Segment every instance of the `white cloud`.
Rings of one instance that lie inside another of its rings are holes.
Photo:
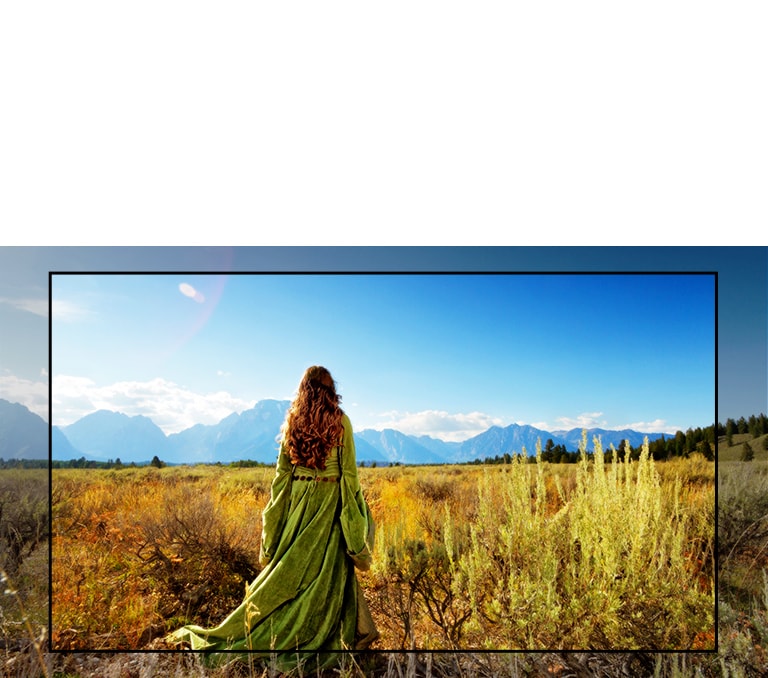
[[[11,374],[0,375],[0,397],[11,402],[20,403],[36,414],[40,415],[47,423],[48,419],[48,381],[33,381],[17,377]]]
[[[640,432],[655,433],[669,433],[673,434],[680,428],[669,425],[664,419],[658,419],[648,422],[634,422],[626,424],[617,425],[609,424],[607,420],[603,418],[603,412],[590,412],[583,413],[574,418],[568,417],[561,417],[557,419],[557,425],[555,428],[569,430],[575,428],[602,428],[610,430],[618,430],[629,429]],[[545,424],[535,426],[545,429],[550,429]]]
[[[197,424],[214,424],[234,412],[240,412],[253,406],[255,402],[237,398],[224,391],[204,394],[196,393],[172,382],[159,378],[144,382],[128,381],[119,382],[105,386],[99,386],[87,378],[61,375],[54,377],[52,391],[52,411],[54,424],[65,426],[94,411],[101,409],[118,411],[130,416],[143,415],[148,417],[167,434],[175,433]]]
[[[93,315],[93,311],[75,303],[60,299],[53,299],[51,305],[53,317],[56,320],[66,322],[73,322],[81,320],[88,316]],[[47,301],[46,303],[46,318],[47,316]]]
[[[435,410],[427,410],[414,413],[393,411],[382,414],[377,422],[365,427],[377,430],[392,428],[408,435],[426,435],[448,442],[460,442],[485,431],[492,426],[501,426],[505,425],[501,420],[480,412],[462,413],[451,413]]]
[[[601,412],[588,412],[581,414],[574,418],[568,417],[561,417],[557,418],[557,428],[569,430],[575,428],[609,428],[606,420],[601,418],[604,414]]]
[[[182,294],[190,298],[199,303],[202,303],[206,300],[203,294],[187,283],[179,283],[179,289]]]
[[[649,422],[635,422],[615,427],[618,429],[631,429],[639,432],[652,433],[667,433],[673,435],[679,430],[683,430],[682,427],[677,427],[669,425],[664,419],[657,419]]]
[[[33,298],[17,299],[2,297],[0,299],[0,303],[9,305],[21,310],[29,312],[33,314],[47,318],[48,316],[49,303],[47,298]]]

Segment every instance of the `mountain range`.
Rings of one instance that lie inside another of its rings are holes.
[[[52,458],[58,460],[84,458],[103,461],[120,459],[122,463],[147,463],[155,456],[169,464],[226,463],[247,459],[271,464],[276,461],[279,431],[289,406],[289,401],[263,400],[239,414],[233,413],[214,425],[199,424],[178,433],[167,435],[146,416],[131,416],[107,410],[94,412],[67,426],[51,428]],[[582,429],[551,432],[525,425],[513,424],[506,427],[495,426],[480,434],[462,442],[447,442],[427,436],[411,436],[392,429],[354,431],[357,462],[384,464],[392,463],[413,464],[461,463],[509,453],[534,453],[538,440],[544,446],[548,439],[570,451],[576,451],[582,438]],[[588,449],[592,446],[593,436],[599,436],[604,447],[617,446],[621,440],[628,440],[632,446],[640,445],[646,435],[651,441],[668,434],[592,429],[587,431]],[[41,422],[47,433],[47,426],[41,418]]]
[[[120,459],[122,463],[147,463],[155,456],[169,464],[226,463],[247,459],[271,464],[276,460],[279,432],[290,401],[264,400],[239,414],[233,413],[212,426],[200,424],[167,436],[149,417],[102,410],[92,413],[67,426],[50,428],[51,456],[54,460],[86,459],[101,461]],[[539,440],[544,447],[548,439],[570,451],[577,451],[582,437],[582,429],[550,432],[527,425],[512,424],[506,427],[495,426],[463,442],[447,442],[428,436],[413,436],[391,429],[378,430],[366,429],[354,432],[357,461],[368,463],[434,464],[467,462],[510,453],[534,453]],[[20,404],[0,399],[0,459],[46,459],[49,455],[49,426],[43,419]],[[587,433],[588,449],[596,435],[606,449],[611,444],[617,447],[621,440],[628,440],[633,447],[642,444],[644,437],[654,440],[666,434],[619,430],[589,429]]]
[[[48,424],[38,415],[19,403],[13,403],[0,398],[0,458],[7,460],[18,459],[48,459],[49,435]]]

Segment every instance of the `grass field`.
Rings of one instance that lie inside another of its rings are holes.
[[[756,449],[755,462],[738,462],[740,441],[735,435],[731,451],[719,445],[717,566],[719,574],[718,654],[655,653],[650,642],[640,645],[648,651],[610,653],[551,651],[516,654],[469,651],[477,640],[495,648],[559,638],[561,648],[577,647],[578,636],[610,641],[610,614],[640,608],[647,640],[672,640],[671,624],[652,625],[654,603],[660,619],[688,619],[687,643],[703,651],[712,647],[713,629],[695,631],[697,624],[706,624],[712,598],[713,465],[696,456],[662,463],[601,464],[599,458],[585,465],[515,464],[498,467],[410,467],[361,469],[361,478],[379,522],[375,567],[360,578],[383,633],[381,647],[393,648],[347,662],[333,676],[570,675],[738,676],[763,674],[768,667],[768,468]],[[61,570],[62,592],[79,593],[76,603],[60,609],[72,625],[59,627],[53,619],[57,644],[81,651],[40,655],[46,644],[47,592],[47,544],[34,536],[48,531],[38,509],[49,488],[43,471],[0,472],[0,489],[8,518],[26,526],[28,541],[5,595],[0,622],[4,645],[1,675],[62,677],[163,675],[213,677],[275,675],[269,667],[230,666],[220,670],[206,669],[197,655],[119,652],[99,655],[84,649],[96,647],[154,648],[164,630],[187,619],[218,620],[242,594],[241,584],[253,576],[260,529],[259,518],[273,470],[198,467],[109,471],[57,471],[52,489],[54,554],[59,535],[81,544],[67,552],[75,578]],[[661,506],[667,524],[647,551],[668,554],[647,568],[653,596],[623,583],[643,549],[628,559],[633,547],[665,520],[655,520],[657,508],[640,515],[637,505]],[[625,571],[595,587],[611,556],[610,542],[620,543]],[[581,617],[568,619],[567,595],[577,591],[582,576]],[[398,651],[409,646],[454,647],[462,651],[436,654]],[[548,604],[560,600],[559,626],[547,626]],[[173,517],[182,500],[194,519],[184,527]],[[659,600],[665,586],[688,603],[674,606]],[[587,520],[601,501],[608,504],[608,520]],[[632,614],[618,614],[616,618],[632,632]],[[553,578],[546,562],[568,564]],[[551,582],[541,605],[540,583]],[[684,537],[682,550],[674,548],[675,536]],[[632,525],[646,527],[630,538]],[[694,594],[680,596],[687,582]],[[98,614],[105,623],[87,625]],[[707,611],[696,614],[696,601]],[[210,566],[222,567],[213,578]]]
[[[529,465],[361,469],[361,478],[379,522],[375,568],[360,578],[383,633],[382,647],[442,645],[468,648],[475,642],[531,644],[557,638],[563,647],[590,633],[595,640],[614,632],[608,614],[632,631],[633,605],[648,604],[640,614],[650,619],[658,591],[676,591],[669,597],[680,601],[674,581],[694,591],[684,607],[657,606],[670,621],[681,612],[689,625],[680,642],[702,650],[694,653],[561,651],[515,653],[383,651],[351,659],[327,676],[501,676],[578,675],[603,676],[650,675],[666,678],[768,675],[768,458],[760,451],[764,440],[736,434],[730,446],[718,441],[717,552],[712,554],[713,465],[699,457],[614,469],[614,465]],[[57,647],[155,647],[157,636],[184,619],[214,620],[241,596],[242,584],[254,573],[261,513],[272,469],[191,468],[56,471],[53,490],[53,542],[60,558],[54,570],[54,595],[61,595],[54,620]],[[0,470],[0,547],[6,587],[0,606],[0,675],[17,677],[176,676],[210,678],[276,675],[272,668],[237,665],[208,670],[196,654],[151,652],[45,652],[48,615],[48,541],[48,497],[47,470]],[[647,568],[652,596],[640,584],[636,596],[626,583],[631,548],[655,531],[668,556]],[[578,593],[581,581],[583,617],[561,616],[561,625],[547,624],[553,603],[569,613],[568,592]],[[594,586],[607,571],[620,525],[630,530],[619,541],[625,571]],[[717,653],[703,652],[711,646],[712,567],[718,571]],[[197,518],[186,533],[173,516],[181,500]],[[661,506],[667,522],[654,520],[655,508],[643,520],[636,505]],[[670,635],[671,622],[650,627],[646,641]],[[740,462],[744,440],[754,447],[754,461]],[[583,549],[581,532],[599,535]],[[214,581],[205,562],[223,567]],[[552,587],[530,589],[531,582],[552,582]],[[675,534],[682,538],[682,549],[672,548]],[[548,551],[561,557],[560,561],[540,557]],[[600,502],[608,502],[609,510],[595,511]],[[322,673],[308,670],[301,675],[320,677]]]
[[[720,437],[718,441],[718,459],[720,462],[741,461],[744,449],[744,443],[748,444],[754,455],[754,461],[768,461],[768,450],[765,446],[768,439],[768,435],[764,435],[759,437],[753,438],[750,434],[733,434],[730,446],[725,436]]]
[[[445,466],[360,469],[361,481],[378,525],[374,567],[359,576],[382,636],[377,647],[388,650],[551,649],[710,649],[714,642],[714,465],[699,458],[656,464],[644,454],[639,461],[606,463],[600,453],[576,465],[526,464],[518,458],[503,466]],[[57,649],[138,649],[151,647],[168,631],[186,622],[217,624],[241,599],[245,584],[257,575],[261,512],[267,498],[272,469],[240,469],[202,466],[109,470],[54,470],[52,493],[52,642]]]

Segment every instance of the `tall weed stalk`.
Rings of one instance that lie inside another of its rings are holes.
[[[0,568],[0,583],[3,587],[3,592],[4,596],[9,596],[13,598],[18,606],[22,621],[42,675],[46,678],[50,675],[49,668],[44,655],[43,649],[46,633],[45,627],[41,627],[40,633],[36,633],[28,616],[21,597],[14,588],[5,570],[6,569]],[[20,657],[15,657],[14,662],[18,664]]]
[[[418,640],[413,639],[420,626],[414,619],[432,619],[435,628],[442,626],[443,636],[467,649],[689,649],[704,638],[713,642],[714,614],[713,577],[702,568],[702,534],[713,540],[712,513],[696,509],[679,476],[663,482],[645,443],[637,462],[612,450],[609,463],[598,439],[592,456],[587,454],[585,436],[573,484],[568,488],[541,458],[540,446],[536,452],[536,464],[529,464],[524,451],[503,468],[484,469],[478,480],[473,521],[462,520],[456,506],[443,505],[442,528],[420,538],[387,532],[386,552],[381,551],[378,567],[379,586],[389,577],[389,587],[412,593],[406,598],[410,638],[421,648],[429,640],[428,625]],[[441,615],[430,614],[427,590],[439,590],[447,584],[450,592],[438,601]],[[699,504],[714,503],[713,487],[708,487]],[[451,635],[444,626],[447,619],[455,621]]]

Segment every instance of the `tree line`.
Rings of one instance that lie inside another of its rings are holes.
[[[168,464],[156,455],[148,462],[138,463],[134,462],[124,463],[119,458],[102,461],[87,459],[83,456],[77,459],[63,460],[53,460],[50,468],[57,469],[71,468],[94,469],[112,469],[119,470],[125,468],[136,468],[142,466],[149,466],[157,468],[165,468]],[[214,466],[224,466],[232,468],[267,467],[273,467],[274,463],[268,463],[252,460],[239,460],[227,463],[220,461],[200,464]],[[44,467],[48,467],[48,460],[35,460]],[[0,468],[2,468],[3,459],[0,459]]]
[[[678,430],[674,435],[664,436],[649,442],[649,451],[655,460],[663,460],[678,457],[688,457],[693,453],[701,453],[708,461],[714,461],[717,439],[725,437],[729,446],[733,445],[733,436],[737,434],[748,434],[755,438],[768,434],[768,417],[764,414],[736,419],[728,418],[725,423],[703,427],[688,428],[685,432]],[[580,457],[580,452],[568,451],[563,444],[555,444],[552,439],[546,439],[541,452],[541,460],[553,463],[577,463]],[[630,459],[635,460],[639,458],[642,447],[629,445],[627,440],[622,440],[615,449],[621,460],[629,447]],[[469,462],[475,464],[497,464],[510,463],[513,457],[509,452]],[[614,453],[613,449],[604,450],[606,460],[611,461]],[[535,462],[535,456],[529,454],[528,461]],[[591,457],[592,453],[588,451],[587,456]]]
[[[727,419],[725,425],[719,425],[718,432],[718,436],[725,436],[729,446],[732,445],[732,436],[736,434],[749,434],[754,438],[768,434],[768,418],[764,413],[758,416],[752,415],[746,420],[743,416],[737,420],[731,418]]]

